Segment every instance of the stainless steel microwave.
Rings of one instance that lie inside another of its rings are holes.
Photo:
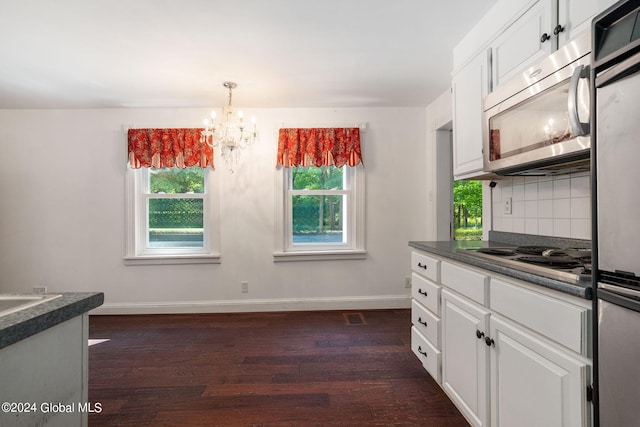
[[[591,40],[587,33],[562,47],[539,63],[502,85],[484,98],[483,151],[484,170],[499,175],[549,175],[589,169],[589,163],[591,142],[589,121],[590,105],[589,83]]]

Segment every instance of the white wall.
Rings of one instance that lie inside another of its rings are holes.
[[[199,311],[249,311],[286,309],[408,307],[410,291],[404,287],[404,279],[409,273],[409,240],[425,240],[426,182],[426,126],[423,108],[382,109],[257,109],[246,112],[258,118],[261,141],[244,152],[234,175],[216,155],[216,164],[221,184],[221,265],[124,266],[123,259],[125,246],[124,189],[127,152],[123,125],[139,127],[197,127],[208,113],[205,109],[4,110],[0,110],[0,144],[3,161],[0,176],[0,292],[30,292],[33,286],[47,286],[50,292],[75,291],[104,291],[106,304],[97,312],[121,313]],[[367,174],[366,215],[366,260],[273,263],[273,248],[275,160],[277,128],[283,125],[346,125],[367,122],[363,140],[363,156]],[[249,281],[249,294],[240,294],[240,281]]]
[[[427,153],[425,164],[428,172],[427,183],[427,210],[425,218],[427,228],[428,240],[448,240],[452,237],[450,230],[452,198],[452,147],[451,132],[453,116],[451,89],[447,89],[438,98],[428,105],[426,109],[427,127]]]

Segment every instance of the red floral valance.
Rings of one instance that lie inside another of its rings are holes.
[[[289,167],[330,166],[342,167],[343,165],[354,166],[362,162],[360,142],[360,128],[280,128],[279,133],[277,159],[277,166]]]
[[[196,166],[204,168],[208,166],[213,167],[213,148],[205,142],[200,142],[200,134],[203,129],[179,128],[170,129],[128,129],[128,152],[129,162],[132,168],[138,168],[142,167],[151,168],[175,167],[182,168]]]

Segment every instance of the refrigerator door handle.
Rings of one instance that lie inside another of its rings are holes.
[[[615,290],[599,288],[597,298],[600,300],[606,301],[612,304],[629,309],[636,312],[640,312],[640,297],[636,291],[626,289],[626,288],[615,287]],[[623,292],[619,291],[623,290]]]

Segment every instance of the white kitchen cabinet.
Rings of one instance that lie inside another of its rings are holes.
[[[495,88],[559,48],[581,33],[590,30],[591,19],[616,1],[614,0],[545,0],[531,1],[514,6],[507,4],[513,0],[500,0],[481,21],[454,50],[454,59],[457,51],[471,54],[456,60],[457,68],[452,75],[453,141],[453,179],[481,178],[484,174],[482,153],[484,97]],[[500,14],[500,9],[507,9],[514,13],[517,9],[517,16],[504,16]],[[470,44],[479,48],[475,52],[467,50]],[[499,15],[499,19],[491,15]]]
[[[591,381],[591,339],[592,309],[589,301],[452,260],[414,251],[412,255],[415,266],[423,265],[426,257],[431,275],[440,279],[434,283],[414,271],[412,285],[417,285],[412,303],[412,349],[427,371],[440,382],[441,386],[472,426],[522,426],[591,426],[591,408],[588,391]],[[439,304],[429,303],[435,313],[424,305],[428,301],[422,292],[428,295],[439,295]]]
[[[558,35],[559,46],[564,45],[579,34],[585,31],[590,31],[593,17],[615,3],[617,0],[558,0],[558,24],[562,30]]]
[[[558,45],[557,37],[553,37],[552,31],[553,23],[557,21],[557,0],[539,0],[506,30],[491,44],[492,56],[491,70],[493,78],[493,86],[497,87],[522,71],[526,66],[542,59],[557,49]]]
[[[411,309],[412,313],[411,349],[421,362],[426,371],[439,383],[441,383],[441,357],[440,298],[440,287],[439,280],[440,260],[430,257],[423,253],[415,251],[411,254],[412,277],[411,275],[412,299]]]
[[[487,426],[489,419],[489,350],[484,341],[484,337],[489,325],[489,312],[481,306],[458,296],[451,292],[442,290],[442,386],[445,391],[471,424],[475,426]]]
[[[454,179],[461,179],[475,176],[482,173],[483,167],[482,141],[483,105],[484,97],[488,94],[490,87],[489,76],[490,51],[481,52],[462,69],[454,75],[452,80],[453,112],[453,169]]]
[[[491,408],[491,425],[495,427],[520,426],[569,427],[581,427],[589,424],[589,410],[586,397],[587,387],[590,383],[589,372],[589,364],[578,356],[573,356],[558,346],[543,340],[534,334],[503,319],[493,313],[490,319],[489,335],[491,342],[490,354]]]
[[[527,66],[534,64],[564,45],[584,31],[590,31],[591,21],[594,16],[613,4],[616,0],[538,0],[524,13],[490,43],[492,54],[491,70],[493,87],[497,87],[512,77],[525,70]]]

